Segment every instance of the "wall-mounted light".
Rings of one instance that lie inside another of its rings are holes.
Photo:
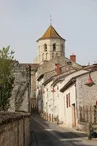
[[[54,86],[51,91],[51,92],[55,92]]]
[[[88,80],[86,84],[84,84],[90,87],[94,85],[94,83],[91,77],[90,73],[89,72]]]

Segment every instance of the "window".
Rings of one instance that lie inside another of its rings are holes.
[[[70,108],[70,92],[68,95],[68,104]]]
[[[54,54],[52,52],[52,58],[54,58]]]
[[[68,109],[68,95],[66,95],[66,106]]]
[[[44,44],[44,50],[46,53],[47,49],[47,44]]]
[[[48,57],[48,53],[46,53],[46,61]]]
[[[61,47],[62,53],[64,50],[64,45],[62,43]]]
[[[66,106],[67,108],[70,107],[70,94],[69,92],[66,96]]]
[[[53,47],[53,51],[56,51],[56,44],[54,42]]]

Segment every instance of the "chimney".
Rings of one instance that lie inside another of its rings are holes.
[[[70,54],[70,59],[71,61],[76,63],[76,55],[72,54],[71,56]]]
[[[60,64],[55,64],[56,68],[55,66],[55,69],[57,73],[58,74],[62,73],[61,72]]]

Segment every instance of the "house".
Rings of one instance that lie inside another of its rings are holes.
[[[59,99],[58,104],[59,104],[58,107],[59,105],[59,110],[58,117],[60,122],[65,123],[65,110],[66,102],[67,102],[65,98],[65,95],[61,92],[60,91],[61,88],[66,84],[67,84],[67,83],[71,78],[76,76],[77,75],[87,72],[86,70],[80,69],[81,70],[76,70],[78,71],[74,70],[76,71],[72,70],[68,72],[63,73],[65,74],[61,74],[59,78],[54,80],[52,84],[52,85],[55,89],[59,89],[57,94],[58,94]],[[68,120],[70,121],[69,117]]]
[[[74,75],[66,81],[68,82],[64,82],[64,83],[60,90],[62,92],[64,99],[64,123],[70,127],[75,127],[77,129],[84,129],[85,131],[86,126],[86,122],[91,122],[93,118],[93,112],[90,116],[90,108],[86,116],[85,112],[88,110],[86,109],[87,107],[91,108],[92,105],[93,107],[96,103],[97,99],[97,77],[96,79],[97,73],[97,67],[96,69],[84,71],[80,73],[78,72],[80,74],[74,74],[76,75],[71,74]],[[80,112],[80,106],[81,108],[82,106],[81,110]],[[85,109],[82,110],[82,108],[83,108]]]

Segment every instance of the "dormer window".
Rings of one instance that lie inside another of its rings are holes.
[[[54,42],[53,47],[53,51],[56,51],[56,44]]]
[[[47,44],[44,44],[44,50],[46,53],[47,49]]]

